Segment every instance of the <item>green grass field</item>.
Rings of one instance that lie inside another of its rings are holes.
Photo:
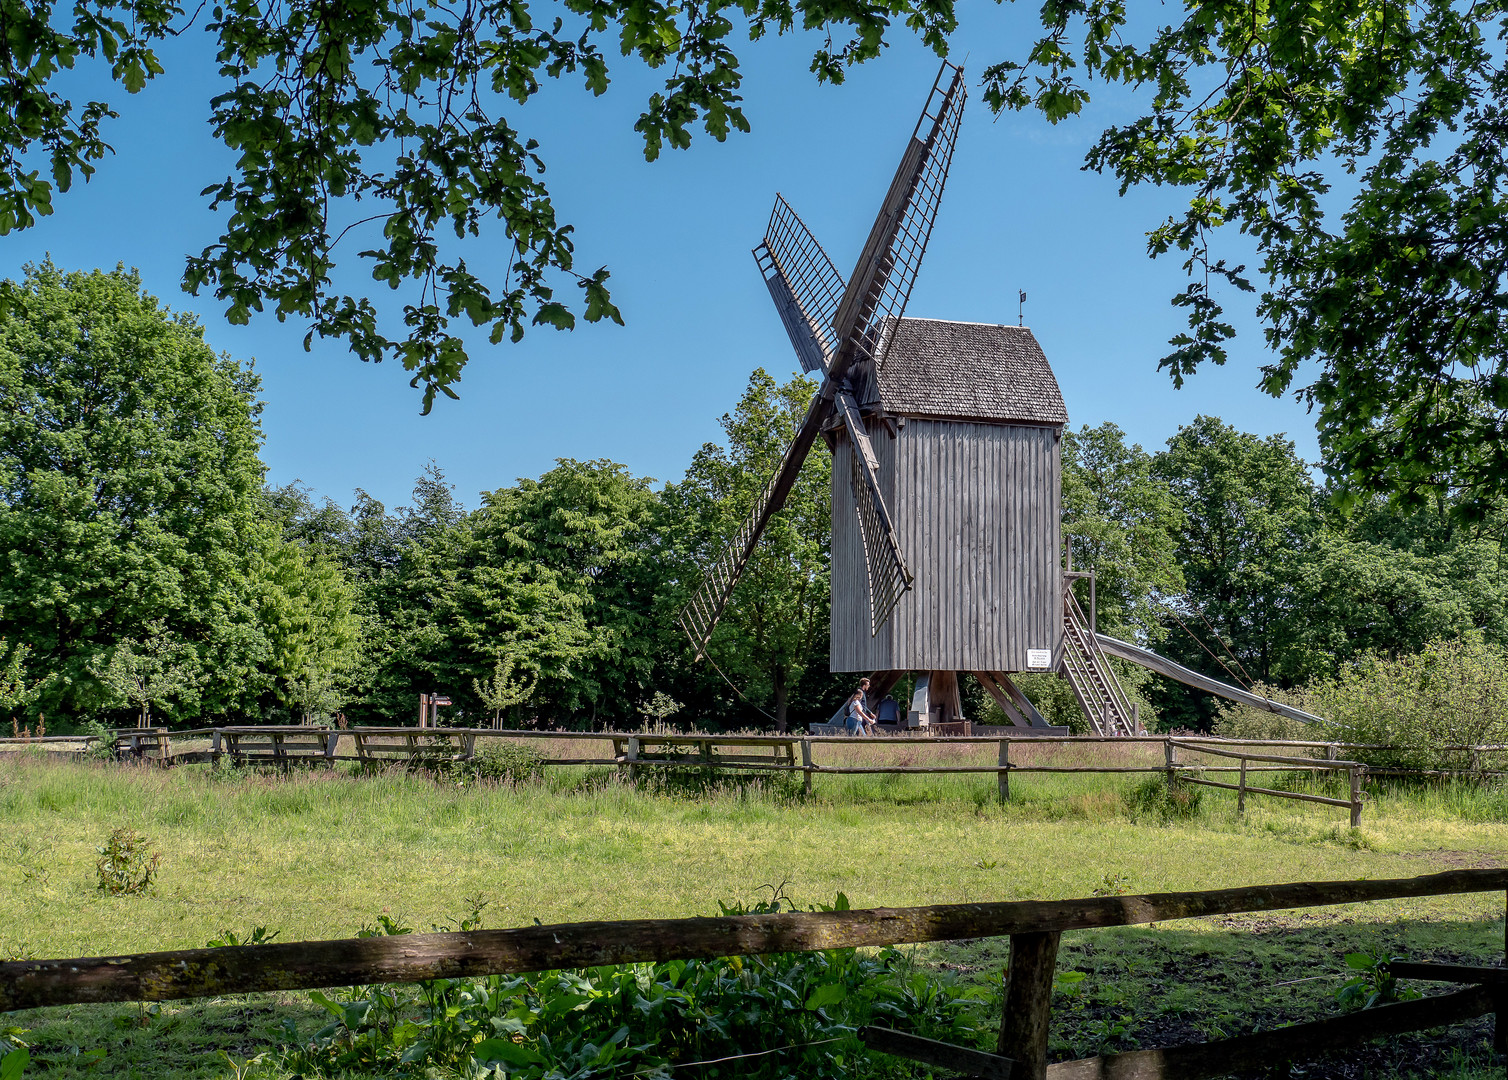
[[[828,902],[841,890],[856,908],[1190,889],[1312,879],[1396,877],[1508,862],[1508,793],[1462,785],[1373,791],[1361,829],[1350,830],[1343,809],[1253,798],[1243,819],[1226,793],[1207,791],[1192,818],[1164,820],[1126,797],[1140,777],[1022,775],[1012,779],[1012,802],[998,806],[994,777],[820,777],[810,798],[787,779],[633,786],[607,770],[556,768],[537,783],[497,786],[398,773],[358,776],[342,769],[281,774],[199,766],[162,769],[84,765],[15,754],[0,763],[0,952],[8,958],[111,954],[202,945],[224,932],[266,926],[286,940],[350,936],[385,912],[419,929],[454,923],[472,898],[485,899],[487,926],[715,913],[719,899],[752,902],[777,890],[801,904]],[[1084,981],[1065,985],[1053,1038],[1057,1057],[1207,1038],[1336,1011],[1334,992],[1344,979],[1343,954],[1362,949],[1499,962],[1504,948],[1503,895],[1480,895],[1066,935],[1060,969],[1086,972]],[[45,1075],[230,1075],[219,1051],[250,1057],[282,1016],[315,1023],[304,994],[277,998],[164,1006],[159,1016],[133,1006],[44,1010],[7,1019],[30,1030]],[[1488,1025],[1484,1023],[1435,1038],[1415,1038],[1305,1076],[1486,1075]],[[120,825],[140,830],[162,858],[154,895],[110,898],[96,891],[96,848]],[[991,940],[922,950],[921,961],[967,979],[995,980],[1006,943]],[[70,1054],[105,1048],[104,1060],[85,1065]]]

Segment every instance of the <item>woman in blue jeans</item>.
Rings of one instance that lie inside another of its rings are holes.
[[[871,735],[873,716],[866,711],[864,704],[865,690],[862,686],[853,692],[846,705],[844,716],[845,730],[851,735]]]

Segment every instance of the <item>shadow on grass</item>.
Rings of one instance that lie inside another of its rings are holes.
[[[1103,1053],[1206,1042],[1344,1013],[1336,992],[1357,974],[1344,963],[1347,953],[1369,952],[1381,956],[1473,964],[1503,963],[1504,921],[1363,922],[1343,913],[1293,913],[1216,918],[1194,927],[1130,927],[1066,933],[1060,950],[1050,1043],[1050,1060],[1071,1060]],[[1493,1055],[1491,1016],[1465,1024],[1392,1037],[1354,1049],[1315,1057],[1266,1075],[1303,1077],[1307,1080],[1357,1080],[1388,1077],[1485,1077],[1502,1075],[1503,1057]],[[930,946],[918,951],[925,961],[990,987],[998,1011],[999,981],[1009,953],[1007,938]],[[1456,989],[1444,984],[1413,983],[1426,996]]]

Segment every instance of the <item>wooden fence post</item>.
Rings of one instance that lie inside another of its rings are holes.
[[[1011,935],[1008,965],[1005,975],[1004,1001],[998,1049],[1000,1055],[1013,1059],[1017,1064],[1011,1080],[1045,1080],[1052,992],[1054,988],[1056,960],[1061,934],[1056,931]]]
[[[804,738],[800,740],[804,775],[804,789],[807,796],[811,795],[813,788],[813,780],[812,776],[813,764],[810,739]]]
[[[218,761],[222,753],[222,733],[217,729],[212,733],[211,749],[212,761]]]
[[[1351,807],[1350,808],[1350,823],[1352,828],[1359,827],[1360,823],[1362,806],[1361,799],[1361,766],[1353,764],[1349,770]]]
[[[1165,759],[1165,778],[1167,790],[1171,792],[1175,785],[1175,769],[1177,762],[1177,750],[1172,741],[1171,737],[1164,737]]]
[[[1245,805],[1248,761],[1244,757],[1240,759],[1240,774],[1238,788],[1238,798],[1237,811],[1239,815],[1244,815]]]
[[[639,758],[640,740],[636,737],[630,737],[627,741],[623,771],[630,783],[635,779],[635,769],[633,763]]]
[[[1009,781],[1009,765],[1010,743],[1009,739],[1001,738],[999,746],[998,762],[1000,769],[997,775],[997,781],[999,801],[1003,807],[1008,801],[1010,796]]]
[[[1508,994],[1499,989],[1493,1002],[1496,1007],[1494,1019],[1494,1049],[1498,1054],[1508,1053]],[[1505,903],[1505,959],[1508,959],[1508,903]]]
[[[340,737],[339,729],[332,728],[327,734],[325,739],[324,756],[327,762],[333,764],[336,754]]]

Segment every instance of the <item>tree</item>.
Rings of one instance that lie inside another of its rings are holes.
[[[1183,574],[1178,563],[1175,538],[1183,524],[1182,511],[1167,480],[1154,474],[1152,458],[1138,445],[1126,443],[1124,432],[1109,422],[1097,427],[1064,432],[1062,444],[1062,530],[1072,546],[1075,568],[1095,571],[1099,628],[1113,635],[1143,635],[1157,640],[1163,633],[1161,601],[1184,590]],[[1088,610],[1087,588],[1080,586],[1080,601]]]
[[[162,622],[156,621],[147,626],[144,639],[121,641],[111,652],[108,662],[93,673],[114,694],[115,702],[124,703],[139,708],[138,727],[150,727],[151,708],[165,706],[191,689],[194,681],[193,665],[189,658],[191,652],[185,643],[172,638]]]
[[[1169,609],[1166,649],[1173,658],[1220,680],[1237,684],[1279,681],[1281,659],[1296,629],[1294,583],[1300,553],[1319,527],[1316,488],[1291,442],[1279,436],[1261,438],[1238,431],[1217,418],[1201,416],[1180,430],[1154,459],[1154,473],[1168,483],[1182,513],[1175,546],[1187,590]],[[1212,720],[1216,703],[1168,683],[1157,705],[1165,721],[1206,729]]]
[[[650,620],[663,573],[652,557],[656,502],[648,481],[611,462],[577,462],[566,459],[542,477],[484,494],[480,509],[462,517],[437,490],[446,486],[436,470],[416,483],[415,510],[402,514],[404,545],[397,569],[363,584],[369,632],[360,708],[393,716],[419,686],[442,690],[456,700],[456,716],[497,713],[485,700],[501,654],[513,660],[514,670],[531,672],[538,683],[530,698],[541,720],[566,725],[629,717],[656,663],[657,638]]]
[[[607,290],[608,270],[577,271],[571,227],[556,220],[537,142],[509,125],[547,81],[575,77],[595,96],[610,82],[604,38],[651,69],[671,69],[635,125],[650,161],[666,146],[685,148],[697,123],[716,140],[749,127],[741,107],[739,62],[728,41],[737,29],[751,40],[800,28],[826,36],[812,63],[819,78],[840,81],[845,67],[877,55],[894,20],[905,24],[941,54],[954,21],[951,0],[847,5],[719,2],[688,6],[653,0],[565,0],[557,18],[539,21],[527,4],[487,0],[454,8],[389,0],[337,9],[311,0],[231,0],[215,7],[205,27],[226,88],[208,103],[213,132],[238,157],[232,175],[204,190],[212,208],[228,212],[222,237],[187,262],[185,288],[210,288],[234,324],[271,305],[278,318],[303,320],[313,335],[343,337],[362,360],[399,359],[423,388],[426,413],[437,392],[450,395],[468,356],[451,320],[489,329],[492,343],[521,339],[528,324],[570,329],[577,315],[559,293],[562,284],[580,287],[582,318],[622,320]],[[117,114],[103,101],[76,106],[54,88],[64,70],[95,61],[133,95],[164,70],[153,43],[188,30],[195,20],[176,0],[105,0],[76,8],[69,26],[50,1],[0,0],[0,105],[0,229],[0,235],[29,225],[108,151],[103,126]],[[332,283],[340,240],[352,230],[373,279],[405,292],[397,331],[364,293],[345,294]],[[513,253],[504,281],[485,283],[470,272],[459,251],[495,215]]]
[[[1316,408],[1325,463],[1347,500],[1382,491],[1417,506],[1442,490],[1465,489],[1455,506],[1466,517],[1480,517],[1508,488],[1508,158],[1502,133],[1508,94],[1508,59],[1500,45],[1508,14],[1502,5],[1465,5],[1446,0],[1351,0],[1311,5],[1188,0],[1167,25],[1144,20],[1127,0],[1083,4],[1052,1],[1041,8],[1042,39],[985,71],[986,98],[994,109],[1036,107],[1053,123],[1080,111],[1090,96],[1078,76],[1145,89],[1143,114],[1104,131],[1087,157],[1087,167],[1117,176],[1123,193],[1136,184],[1176,185],[1188,191],[1188,205],[1149,233],[1148,254],[1181,253],[1190,282],[1172,302],[1188,311],[1188,328],[1162,362],[1177,383],[1204,363],[1224,363],[1233,331],[1216,289],[1254,292],[1253,277],[1263,286],[1256,308],[1276,357],[1262,369],[1261,387],[1275,397],[1293,391]],[[1221,255],[1222,238],[1235,230],[1252,239],[1261,261],[1254,274]]]
[[[0,635],[29,649],[32,667],[47,678],[31,710],[64,715],[86,714],[119,697],[99,678],[123,643],[140,642],[143,628],[154,624],[183,646],[184,686],[170,707],[187,715],[216,714],[248,706],[265,688],[266,643],[257,624],[253,562],[262,541],[257,380],[249,370],[209,349],[193,317],[161,308],[130,271],[65,273],[46,263],[28,268],[0,319]]]
[[[507,709],[525,702],[532,696],[538,684],[537,676],[529,677],[521,674],[515,679],[514,674],[515,661],[511,655],[502,652],[495,663],[492,674],[485,683],[479,679],[473,679],[473,687],[484,708],[491,712],[493,727],[502,727],[502,715]]]
[[[27,672],[27,661],[30,650],[29,646],[22,644],[11,649],[4,638],[0,638],[0,657],[8,657],[0,667],[0,715],[12,716],[30,704],[36,698],[39,688],[36,684],[29,682]]]
[[[742,677],[749,695],[769,704],[779,730],[786,730],[793,691],[809,669],[826,676],[830,601],[830,456],[819,448],[809,455],[783,509],[773,517],[747,565],[707,649],[721,670]],[[812,394],[812,384],[799,375],[781,386],[761,368],[753,374],[735,410],[721,419],[727,445],[706,444],[695,456],[683,483],[667,493],[667,501],[684,521],[682,542],[693,563],[685,567],[687,587],[694,588],[700,576],[695,567],[711,565],[725,543],[743,524],[802,421]]]
[[[355,609],[355,597],[345,575],[332,554],[321,543],[290,541],[281,536],[269,536],[260,545],[254,565],[257,623],[267,644],[263,673],[270,678],[271,702],[290,708],[301,721],[334,714],[341,704],[340,682],[356,661],[355,652],[360,635],[360,622]]]

